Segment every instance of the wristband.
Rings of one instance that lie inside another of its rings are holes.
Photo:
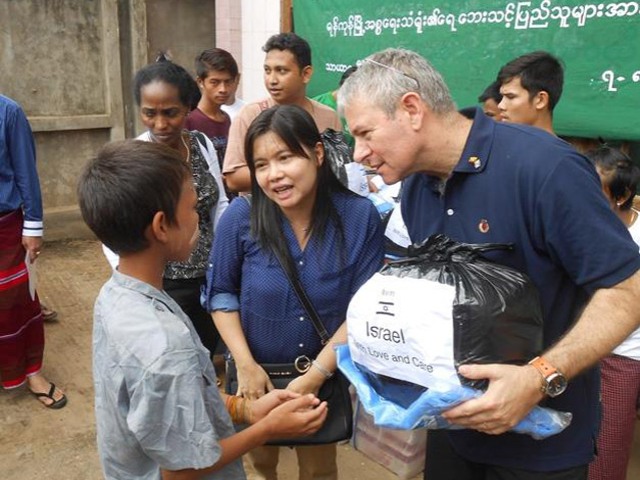
[[[335,373],[329,371],[322,366],[318,361],[314,359],[311,364],[314,367],[327,379],[330,379],[334,374]]]
[[[250,423],[251,420],[250,415],[251,417],[250,407],[248,399],[242,397],[232,396],[228,396],[225,403],[227,410],[231,417],[233,423],[239,424],[246,423]]]
[[[253,424],[252,417],[252,403],[254,402],[246,398],[244,398],[243,409],[242,414],[244,422],[243,423],[249,424]]]

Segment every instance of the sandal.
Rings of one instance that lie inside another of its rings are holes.
[[[41,304],[41,308],[43,319],[43,320],[47,322],[52,321],[56,319],[58,315],[58,312],[49,308],[43,304]]]
[[[55,400],[53,396],[56,390],[56,386],[50,381],[50,389],[48,393],[42,393],[34,392],[33,390],[29,389],[32,394],[39,399],[45,397],[50,399],[53,402],[49,404],[42,402],[40,402],[48,408],[57,409],[63,408],[67,403],[67,398],[64,393],[59,400]]]

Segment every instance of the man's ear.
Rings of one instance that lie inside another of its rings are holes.
[[[169,225],[168,223],[166,214],[162,211],[157,211],[154,216],[151,223],[149,228],[149,232],[153,239],[154,239],[161,243],[166,243],[168,240],[168,229]]]
[[[417,130],[421,128],[425,111],[425,107],[424,103],[420,97],[416,92],[406,92],[401,98],[399,108],[400,109],[408,114],[409,118],[409,122],[412,129]]]
[[[550,110],[549,95],[547,91],[540,91],[534,96],[533,101],[534,107],[538,110],[542,110],[546,109]]]
[[[303,79],[303,83],[307,84],[310,82],[313,72],[313,67],[310,65],[308,65],[301,69],[301,75]]]

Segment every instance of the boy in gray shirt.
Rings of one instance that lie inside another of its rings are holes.
[[[245,479],[239,456],[271,439],[314,433],[322,424],[327,414],[326,405],[312,395],[301,396],[281,389],[255,401],[220,394],[216,385],[216,375],[208,356],[190,322],[178,306],[162,289],[162,274],[166,261],[187,259],[197,239],[196,197],[188,167],[172,149],[148,142],[126,141],[107,145],[85,168],[78,185],[79,203],[84,220],[103,243],[120,255],[120,265],[98,295],[94,313],[93,365],[98,446],[105,477],[109,479]],[[253,424],[236,434],[232,422]]]

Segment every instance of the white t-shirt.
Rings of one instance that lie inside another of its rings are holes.
[[[221,109],[229,115],[232,121],[234,118],[245,104],[243,100],[237,97],[236,96],[235,102],[230,105],[221,105]]]
[[[619,355],[631,358],[640,361],[640,328],[638,328],[625,340],[615,349],[614,348],[613,353]],[[638,216],[636,217],[636,221],[629,228],[629,232],[636,243],[640,246],[640,212],[634,210]]]

